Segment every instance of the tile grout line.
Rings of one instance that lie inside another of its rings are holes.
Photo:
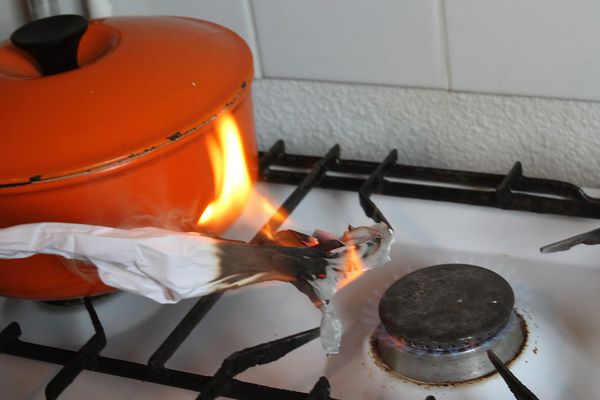
[[[269,77],[264,77],[260,80],[267,82],[294,82],[312,84],[341,85],[359,87],[366,87],[383,88],[389,90],[428,91],[446,93],[450,95],[467,95],[488,96],[502,98],[510,98],[549,101],[595,104],[600,104],[600,101],[586,98],[575,98],[540,95],[523,94],[515,93],[492,91],[479,91],[464,89],[454,89],[450,90],[443,88],[432,86],[416,86],[378,83],[368,83],[356,81],[338,81],[323,79],[309,79],[271,76]]]
[[[451,70],[450,61],[450,56],[449,43],[447,23],[447,16],[445,4],[445,0],[438,0],[438,16],[440,27],[441,44],[442,60],[444,64],[446,77],[447,90],[451,91],[453,90]]]
[[[249,34],[252,41],[257,54],[253,54],[255,60],[255,64],[257,71],[255,71],[255,79],[260,79],[264,78],[262,64],[261,59],[262,61],[260,46],[257,33],[256,20],[254,12],[254,8],[251,3],[251,0],[243,0],[244,8],[244,12],[246,20],[249,26]]]

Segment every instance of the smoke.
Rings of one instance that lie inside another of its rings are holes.
[[[168,230],[183,232],[190,232],[197,231],[196,219],[194,217],[190,209],[183,208],[175,208],[156,215],[146,215],[134,216],[127,219],[118,227],[120,228],[129,229],[143,227],[157,227]]]

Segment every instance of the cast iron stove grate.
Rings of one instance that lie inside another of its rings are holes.
[[[393,151],[380,163],[340,159],[340,146],[333,146],[323,158],[285,153],[284,142],[279,140],[269,151],[260,154],[260,178],[267,182],[298,185],[280,208],[289,215],[312,188],[317,187],[358,192],[360,203],[366,215],[376,222],[388,222],[369,196],[373,193],[534,212],[593,218],[600,218],[600,200],[588,197],[578,186],[563,182],[522,176],[522,166],[518,161],[507,175],[502,175],[419,167],[397,164],[397,151]],[[87,370],[199,392],[198,399],[213,399],[219,396],[243,400],[273,400],[290,399],[331,400],[329,383],[325,377],[320,378],[309,394],[240,381],[235,376],[254,366],[272,362],[319,336],[319,327],[235,352],[226,358],[214,376],[207,376],[166,368],[165,364],[192,331],[220,298],[222,294],[213,294],[199,299],[149,359],[147,365],[99,355],[107,342],[102,325],[89,299],[83,299],[96,333],[78,351],[74,351],[20,341],[21,329],[17,322],[12,322],[0,334],[0,353],[63,365],[61,369],[45,388],[46,399],[56,399],[82,370]],[[508,369],[494,354],[490,353],[489,358],[518,400],[532,400],[537,399]],[[266,225],[274,232],[282,222],[273,217]],[[258,233],[252,241],[258,242],[262,239]],[[434,396],[428,396],[426,400],[434,400]]]

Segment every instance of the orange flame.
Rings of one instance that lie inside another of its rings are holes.
[[[364,274],[365,268],[363,264],[360,256],[357,250],[356,246],[348,246],[346,252],[346,261],[344,267],[344,278],[338,282],[338,290],[344,287]]]
[[[216,199],[205,208],[197,222],[198,227],[208,230],[216,222],[224,219],[231,218],[232,210],[242,208],[249,196],[251,189],[251,180],[238,127],[233,117],[229,113],[218,118],[216,123],[217,139],[209,139],[208,144],[209,153],[213,169],[213,177],[217,194]]]
[[[258,201],[262,210],[265,214],[269,216],[270,220],[278,225],[280,225],[283,221],[287,219],[288,214],[278,209],[267,199],[265,197],[259,196]],[[275,240],[275,233],[270,225],[265,225],[261,232],[263,236],[271,240]]]

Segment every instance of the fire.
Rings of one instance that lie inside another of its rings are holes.
[[[269,200],[264,197],[258,195],[258,201],[263,212],[270,217],[270,221],[274,223],[278,227],[283,221],[287,219],[288,215],[283,211],[276,208]],[[261,232],[263,236],[271,240],[275,240],[275,233],[271,225],[265,225]]]
[[[252,187],[250,175],[238,127],[233,117],[229,113],[218,118],[216,125],[217,138],[209,138],[207,145],[213,169],[213,175],[217,197],[204,210],[197,222],[197,226],[204,231],[210,231],[213,224],[224,219],[230,218],[231,210],[243,208],[250,198]],[[257,214],[257,219],[266,214],[278,227],[288,216],[286,212],[281,212],[266,198],[255,192],[255,198],[259,206],[252,211]],[[271,226],[265,226],[262,232],[265,237],[273,240],[275,232]]]
[[[346,258],[344,268],[344,278],[338,282],[338,290],[344,287],[353,281],[359,278],[365,272],[365,268],[362,262],[360,255],[357,250],[356,246],[348,246],[346,252]]]
[[[197,222],[198,226],[206,230],[210,230],[210,226],[218,220],[229,217],[232,209],[242,208],[249,196],[251,189],[251,180],[238,127],[233,117],[229,113],[218,118],[216,123],[217,139],[211,139],[208,143],[209,154],[213,168],[213,174],[217,195],[214,201],[205,208]]]

